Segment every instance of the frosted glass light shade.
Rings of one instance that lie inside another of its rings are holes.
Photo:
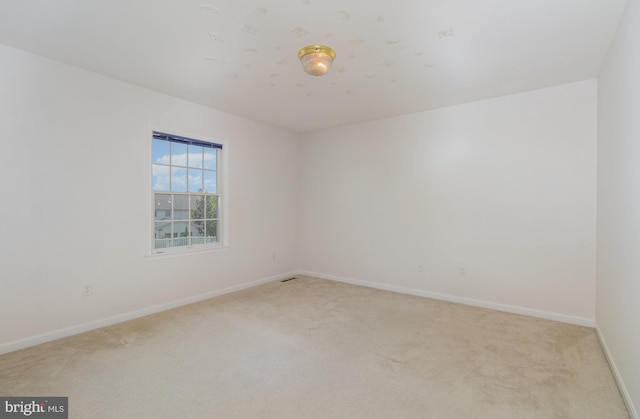
[[[336,54],[334,50],[328,47],[319,45],[314,45],[301,48],[298,54],[304,70],[307,73],[314,76],[320,76],[326,74],[329,70],[335,58]]]

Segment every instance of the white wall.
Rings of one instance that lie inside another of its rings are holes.
[[[284,131],[124,83],[0,45],[0,219],[2,234],[0,245],[0,353],[121,318],[124,313],[136,312],[213,292],[288,273],[295,269],[294,219],[297,199],[295,193],[297,137]],[[148,238],[147,144],[152,126],[166,128],[177,134],[186,133],[229,141],[230,249],[218,252],[151,260],[144,257]],[[94,284],[94,296],[81,297],[81,285],[86,282]]]
[[[596,80],[590,80],[531,92],[307,134],[302,139],[300,167],[299,262],[303,271],[346,281],[368,281],[372,285],[429,295],[440,293],[443,298],[517,311],[584,324],[593,324],[595,303]],[[418,272],[418,264],[424,264],[424,272]]]
[[[597,298],[596,319],[600,334],[621,382],[623,392],[636,418],[640,409],[640,0],[630,0],[626,13],[598,80],[599,87],[598,140]]]

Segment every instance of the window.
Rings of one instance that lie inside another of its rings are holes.
[[[154,253],[161,253],[177,248],[189,248],[216,245],[221,243],[221,214],[220,173],[219,169],[223,145],[153,131],[152,143],[152,185],[153,207],[153,243],[152,248]]]

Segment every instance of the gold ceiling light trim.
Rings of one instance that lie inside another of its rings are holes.
[[[311,45],[301,48],[298,52],[298,57],[302,64],[304,71],[309,74],[315,76],[320,76],[326,74],[329,70],[336,56],[336,51],[327,46],[321,45]]]

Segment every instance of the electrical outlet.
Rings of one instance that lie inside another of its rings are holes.
[[[276,259],[276,252],[273,252],[272,255],[272,260],[275,261]]]
[[[466,272],[465,268],[461,267],[460,269],[459,267],[459,276],[462,278],[466,277]]]
[[[424,264],[419,264],[418,267],[418,272],[424,272]]]
[[[93,293],[93,284],[83,284],[82,289],[82,296],[91,296]]]

